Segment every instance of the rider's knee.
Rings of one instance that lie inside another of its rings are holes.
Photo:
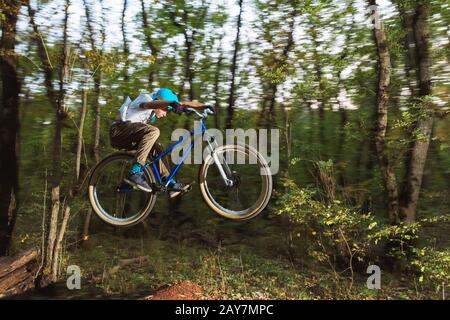
[[[152,138],[156,137],[156,140],[160,135],[160,129],[156,127],[152,126],[148,126],[146,131],[145,134],[148,137],[152,137]]]
[[[160,129],[156,127],[153,127],[151,130],[152,134],[158,138],[160,135]]]

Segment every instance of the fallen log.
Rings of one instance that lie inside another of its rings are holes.
[[[8,296],[22,293],[33,288],[34,288],[35,277],[38,267],[38,258],[39,254],[37,249],[31,249],[13,257],[0,257],[0,298]]]
[[[120,260],[118,264],[110,269],[109,270],[106,274],[111,275],[117,273],[121,268],[137,263],[141,264],[149,259],[148,258],[147,256],[141,256],[139,257],[133,258]]]

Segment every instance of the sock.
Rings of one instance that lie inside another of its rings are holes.
[[[137,163],[134,163],[130,171],[130,174],[134,174],[139,173],[143,171],[143,166],[140,164],[136,162]]]

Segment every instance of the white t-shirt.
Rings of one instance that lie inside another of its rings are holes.
[[[144,109],[139,107],[141,103],[146,102],[150,102],[155,100],[155,94],[144,93],[139,95],[136,99],[132,101],[130,97],[127,97],[124,103],[119,110],[121,117],[122,121],[129,121],[133,123],[139,122],[140,123],[146,123],[151,120],[154,115],[154,110],[150,109]]]

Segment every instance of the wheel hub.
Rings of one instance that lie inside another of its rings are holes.
[[[239,187],[241,183],[241,179],[239,175],[234,171],[233,170],[230,180],[232,181],[232,185],[228,187],[231,188],[239,188]]]

